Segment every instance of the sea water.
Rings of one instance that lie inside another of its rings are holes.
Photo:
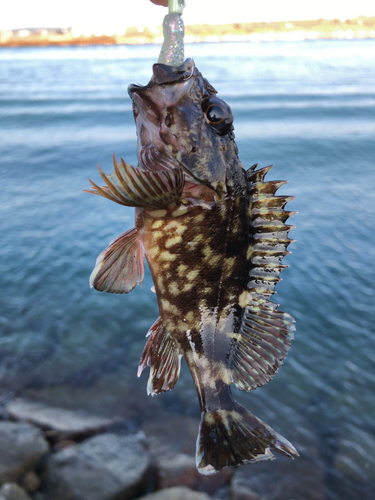
[[[296,319],[296,337],[283,367],[270,384],[250,394],[234,391],[236,399],[294,443],[302,456],[297,461],[275,461],[265,471],[265,485],[280,463],[279,477],[302,484],[292,491],[300,499],[336,499],[373,498],[375,489],[375,340],[374,323],[375,235],[375,40],[333,41],[211,44],[187,45],[186,55],[194,58],[199,69],[233,109],[237,145],[244,166],[275,164],[267,179],[289,179],[279,193],[297,196],[287,207],[295,211],[292,252],[283,262],[291,266],[283,272],[275,300]],[[136,134],[127,87],[130,82],[147,84],[160,48],[156,46],[1,48],[0,54],[0,395],[4,403],[16,394],[62,407],[82,409],[107,416],[125,417],[139,425],[153,415],[165,412],[199,416],[198,400],[185,364],[175,390],[153,399],[146,396],[147,373],[137,380],[136,369],[148,329],[159,313],[148,269],[143,284],[128,295],[104,294],[89,288],[88,279],[96,258],[111,240],[134,225],[134,211],[81,191],[89,186],[88,178],[101,183],[96,164],[112,173],[112,153],[136,166]],[[263,492],[270,498],[292,498],[286,486]]]

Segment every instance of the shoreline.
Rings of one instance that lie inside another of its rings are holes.
[[[324,39],[344,40],[359,39],[375,39],[375,16],[371,17],[361,17],[350,20],[342,21],[338,19],[328,20],[322,19],[306,21],[293,21],[262,23],[239,23],[223,25],[189,25],[185,27],[185,44],[206,42],[210,43],[231,42],[291,41],[298,41]],[[79,46],[94,45],[124,45],[163,44],[162,26],[154,27],[139,26],[126,28],[123,33],[102,33],[96,30],[92,32],[88,31],[84,33],[74,28],[37,28],[9,30],[0,32],[0,47],[39,46],[68,46],[75,45]]]

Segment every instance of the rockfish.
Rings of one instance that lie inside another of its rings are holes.
[[[271,448],[291,458],[298,454],[293,445],[233,399],[230,384],[248,392],[269,382],[282,363],[293,337],[293,318],[270,300],[283,268],[281,261],[288,252],[290,226],[284,223],[293,212],[283,210],[292,197],[274,195],[284,181],[263,181],[271,167],[243,169],[234,139],[232,111],[198,70],[190,58],[177,68],[154,63],[152,78],[146,86],[131,84],[128,91],[132,100],[138,140],[138,164],[136,168],[114,158],[114,174],[106,175],[99,169],[106,186],[101,187],[93,183],[90,192],[107,198],[122,205],[136,207],[135,227],[116,238],[98,257],[90,282],[97,290],[115,293],[127,293],[144,280],[144,256],[147,261],[153,278],[160,314],[148,333],[148,339],[140,361],[138,375],[149,365],[148,393],[154,395],[172,389],[179,378],[181,356],[185,358],[196,387],[201,411],[201,420],[197,442],[196,462],[199,473],[213,474],[225,467],[274,458]]]

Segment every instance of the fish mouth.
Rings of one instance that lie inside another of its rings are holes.
[[[185,60],[183,64],[178,67],[169,66],[164,64],[159,63],[153,64],[153,74],[155,82],[160,85],[174,84],[180,82],[188,80],[192,77],[194,73],[195,65],[193,59],[189,58]]]
[[[171,107],[177,104],[189,91],[196,77],[200,74],[196,68],[193,60],[189,57],[180,67],[173,67],[159,63],[153,64],[153,75],[148,84],[144,86],[132,82],[128,87],[128,93],[133,102],[133,108],[136,120],[138,114],[151,109],[155,111],[159,109]]]
[[[153,76],[148,84],[144,86],[133,83],[128,86],[128,92],[131,98],[134,91],[135,92],[150,89],[154,83],[161,85],[175,84],[181,82],[188,80],[193,76],[195,68],[195,64],[192,58],[187,58],[181,66],[177,67],[170,66],[160,63],[155,63],[153,66]]]

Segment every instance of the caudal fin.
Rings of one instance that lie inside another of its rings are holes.
[[[236,403],[232,410],[219,410],[213,413],[207,412],[202,413],[201,421],[197,440],[196,463],[198,471],[203,475],[213,474],[228,466],[233,467],[243,464],[265,460],[271,460],[275,458],[271,452],[271,448],[291,458],[299,455],[292,444],[275,431],[269,426],[240,405]]]

